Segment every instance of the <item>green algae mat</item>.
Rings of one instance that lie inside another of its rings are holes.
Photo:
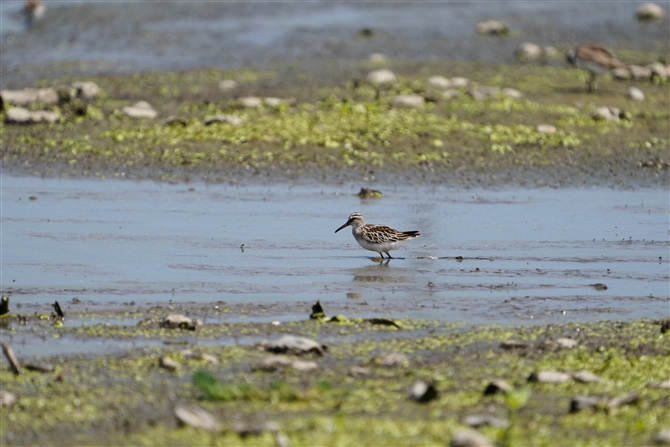
[[[670,350],[666,321],[600,322],[577,324],[515,327],[471,327],[428,321],[385,321],[339,318],[276,324],[246,323],[204,325],[195,330],[154,326],[146,322],[132,329],[106,325],[90,326],[84,334],[78,328],[56,327],[53,331],[79,331],[80,337],[166,341],[163,346],[142,347],[118,354],[41,358],[35,362],[54,366],[49,373],[24,368],[18,376],[5,366],[2,371],[3,406],[0,417],[2,445],[289,445],[293,446],[380,445],[447,445],[460,439],[467,425],[492,446],[585,446],[650,445],[670,424],[668,371]],[[273,340],[289,333],[317,340],[320,347],[299,356],[293,351],[279,355],[267,351]],[[179,422],[185,408],[196,409],[211,418],[212,425]],[[259,343],[237,346],[233,340],[241,333],[258,335]],[[418,381],[427,385],[431,392],[416,391]],[[12,393],[17,401],[8,403],[6,393]]]

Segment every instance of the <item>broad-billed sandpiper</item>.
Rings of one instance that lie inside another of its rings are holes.
[[[606,48],[603,45],[596,43],[590,44],[582,44],[570,50],[566,54],[566,59],[570,64],[579,68],[587,70],[590,74],[590,78],[588,82],[588,88],[589,92],[595,91],[595,83],[596,75],[605,73],[616,68],[627,68],[627,65],[621,62]]]
[[[384,225],[366,224],[362,215],[357,212],[353,212],[349,217],[346,223],[337,229],[335,233],[348,226],[352,226],[352,233],[357,242],[365,249],[379,253],[382,258],[385,252],[389,259],[393,258],[389,253],[390,250],[394,250],[402,246],[409,240],[420,236],[419,231],[409,231],[401,232]]]

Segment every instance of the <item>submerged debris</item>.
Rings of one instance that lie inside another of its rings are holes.
[[[14,374],[17,375],[21,374],[21,369],[17,359],[16,358],[12,349],[8,344],[2,342],[2,349],[4,354],[7,359]]]
[[[359,197],[364,199],[373,198],[381,198],[383,197],[383,193],[377,190],[375,190],[367,188],[361,188],[361,189],[357,195]]]
[[[300,355],[312,353],[323,356],[328,347],[308,338],[294,335],[285,335],[272,342],[264,341],[259,344],[267,351],[277,353],[282,353]]]
[[[55,366],[51,364],[46,364],[26,363],[28,364],[24,364],[24,368],[27,370],[44,373],[49,373],[54,372],[55,368]]]
[[[173,329],[175,328],[191,330],[195,330],[203,324],[200,320],[191,318],[181,314],[170,314],[163,318],[160,323],[160,327],[164,328]]]

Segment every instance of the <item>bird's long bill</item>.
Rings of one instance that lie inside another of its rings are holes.
[[[348,220],[347,222],[336,230],[335,229],[335,233],[339,232],[341,230],[346,227],[350,225],[350,223]]]

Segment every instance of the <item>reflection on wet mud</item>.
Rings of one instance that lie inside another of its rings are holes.
[[[394,268],[390,267],[390,263],[391,259],[386,259],[373,266],[366,266],[355,269],[352,281],[362,283],[411,283],[412,281],[411,277],[398,273],[406,271],[399,268]]]

